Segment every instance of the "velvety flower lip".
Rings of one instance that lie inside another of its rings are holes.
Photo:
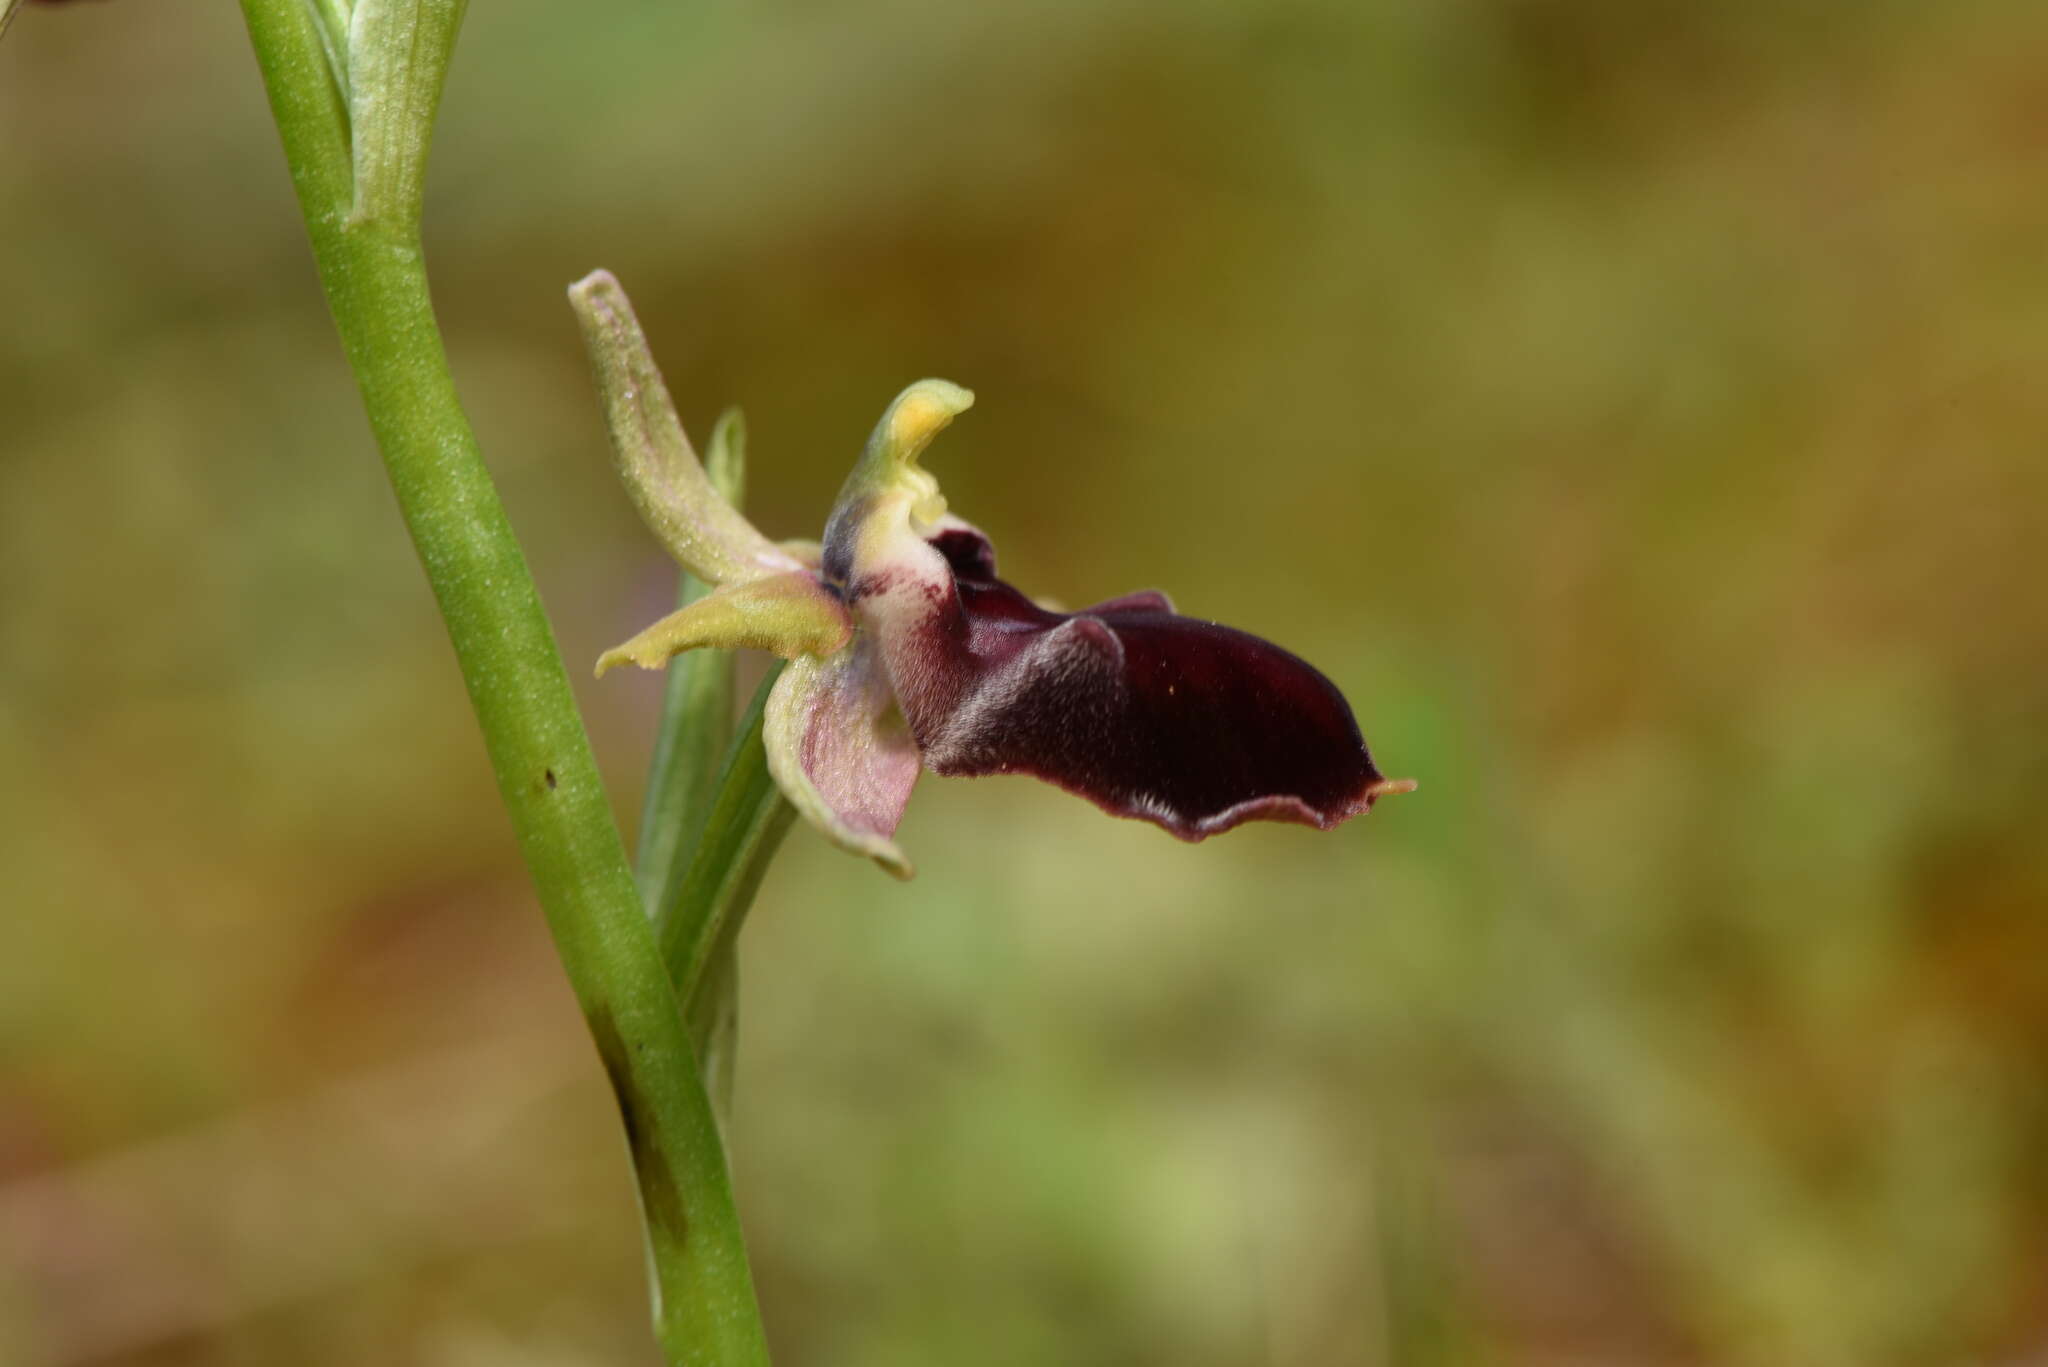
[[[569,291],[588,341],[621,475],[648,525],[685,566],[716,589],[602,657],[598,673],[623,661],[656,668],[682,649],[741,646],[769,649],[790,661],[766,703],[763,731],[770,771],[795,808],[831,840],[905,878],[912,868],[892,838],[921,770],[947,775],[1031,774],[1087,798],[1112,814],[1151,821],[1184,840],[1197,841],[1255,819],[1290,821],[1327,829],[1369,810],[1379,797],[1416,786],[1381,775],[1339,690],[1316,669],[1279,647],[1236,629],[1179,614],[1163,592],[1140,590],[1071,614],[1040,606],[999,577],[990,539],[954,514],[919,458],[934,437],[974,402],[971,392],[939,379],[909,385],[885,411],[836,501],[821,543],[770,542],[715,492],[690,447],[623,291],[608,273],[596,272]]]
[[[945,681],[938,687],[910,685],[900,695],[927,767],[942,775],[1029,773],[1087,798],[1113,814],[1152,821],[1184,840],[1198,841],[1255,818],[1291,821],[1328,829],[1369,809],[1377,797],[1412,785],[1388,780],[1377,770],[1342,694],[1322,675],[1290,652],[1232,628],[1175,614],[1164,593],[1134,593],[1070,614],[1044,609],[995,575],[986,539],[950,529],[930,539],[954,575],[953,594],[936,605],[906,676]]]

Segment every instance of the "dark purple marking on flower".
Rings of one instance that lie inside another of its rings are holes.
[[[868,514],[873,499],[863,498],[844,503],[835,509],[828,522],[821,546],[820,572],[825,581],[834,584],[846,584],[852,576],[855,540],[862,522]]]
[[[996,563],[992,545],[987,537],[976,529],[961,523],[944,528],[927,541],[941,553],[957,578],[986,581],[995,579]]]
[[[850,604],[867,597],[872,597],[889,592],[905,575],[895,568],[886,568],[863,575],[853,580],[839,596],[843,602]]]
[[[962,533],[949,529],[931,540],[957,572],[954,590],[922,629],[888,661],[892,681],[928,767],[941,775],[1032,774],[1091,800],[1113,814],[1151,820],[1182,839],[1199,840],[1252,819],[1290,820],[1327,829],[1369,809],[1376,797],[1394,789],[1375,767],[1347,704],[1331,681],[1288,651],[1235,629],[1173,614],[1163,594],[1136,593],[1072,615],[1041,609],[1010,585],[980,573],[983,556]]]

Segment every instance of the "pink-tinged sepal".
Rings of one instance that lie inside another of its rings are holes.
[[[1287,820],[1327,829],[1368,809],[1377,797],[1413,785],[1386,780],[1374,765],[1347,704],[1330,680],[1289,652],[1244,632],[1167,612],[1161,594],[1130,595],[1079,615],[1045,611],[1006,583],[958,580],[959,618],[925,634],[913,656],[891,655],[887,662],[929,769],[946,775],[1033,774],[1087,798],[1114,814],[1151,820],[1183,839],[1198,840],[1253,819]]]
[[[811,823],[844,849],[869,857],[899,878],[910,878],[913,868],[892,838],[922,767],[918,749],[895,703],[879,661],[868,639],[860,636],[848,648],[826,658],[803,656],[789,663],[771,692],[764,716],[764,742],[771,773],[790,802]]]

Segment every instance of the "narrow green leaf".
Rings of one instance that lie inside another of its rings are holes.
[[[351,0],[305,0],[315,20],[337,93],[344,106],[348,103],[350,89],[349,66],[349,44],[351,21]]]
[[[419,221],[431,134],[452,49],[467,0],[356,0],[350,19],[346,87],[352,137],[355,193],[352,220],[391,229],[413,229]]]
[[[729,937],[710,963],[701,991],[689,1012],[690,1034],[700,1053],[700,1072],[723,1134],[729,1128],[735,1084],[738,1031],[738,970],[736,937]]]
[[[733,651],[707,649],[686,653],[670,662],[640,821],[635,873],[649,916],[656,918],[680,885],[716,794],[721,760],[729,744],[733,727]],[[737,409],[721,415],[707,445],[706,472],[714,488],[734,509],[743,509],[745,480],[745,427]],[[680,576],[678,607],[687,606],[708,592],[711,586],[686,571]]]
[[[763,715],[767,698],[784,667],[778,662],[760,686],[729,750],[713,808],[677,896],[656,925],[664,959],[691,1023],[692,1037],[701,1048],[715,1017],[715,995],[705,990],[714,963],[735,944],[742,921],[795,814],[771,776],[762,739]]]
[[[702,650],[672,660],[643,809],[636,872],[651,918],[677,900],[718,794],[722,759],[733,737],[733,651]],[[738,974],[736,945],[730,938],[709,968],[700,1006],[681,994],[706,1091],[722,1129],[729,1121],[735,1084]],[[705,465],[711,484],[734,509],[743,511],[745,492],[745,425],[739,409],[729,409],[717,420],[707,446]],[[686,572],[681,577],[678,605],[686,605],[709,590],[707,584]]]

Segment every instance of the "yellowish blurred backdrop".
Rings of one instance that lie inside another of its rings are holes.
[[[429,259],[457,377],[569,659],[620,813],[635,813],[660,681],[587,677],[589,660],[658,613],[674,574],[614,482],[564,285],[600,265],[627,283],[692,426],[738,402],[752,426],[752,512],[773,535],[812,536],[874,416],[908,379],[939,373],[980,394],[929,462],[1023,586],[1074,603],[1147,586],[1297,650],[1346,690],[1384,768],[1422,786],[1335,834],[1256,826],[1192,848],[1027,780],[925,781],[901,835],[922,873],[905,887],[795,830],[745,935],[734,1164],[772,1346],[787,1367],[1343,1364],[2019,1365],[2048,1353],[2048,9],[2030,1],[1213,0],[1155,3],[491,2],[472,5],[447,92],[428,196]],[[633,1197],[613,1111],[513,848],[461,687],[324,310],[253,61],[231,5],[122,0],[26,8],[0,50],[0,1362],[27,1366],[652,1363]]]

